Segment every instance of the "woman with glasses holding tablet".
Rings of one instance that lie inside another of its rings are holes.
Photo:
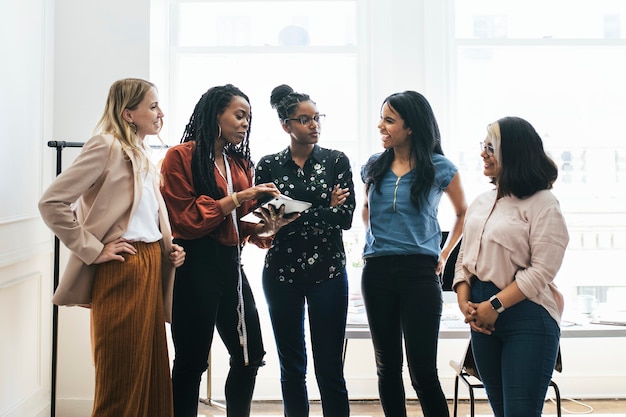
[[[308,95],[295,92],[288,85],[280,85],[272,91],[270,103],[277,111],[282,128],[289,135],[290,145],[281,152],[261,158],[256,167],[256,183],[274,183],[280,192],[291,198],[312,203],[312,207],[302,212],[300,217],[277,232],[267,253],[263,275],[263,285],[268,305],[280,362],[284,413],[286,417],[301,417],[309,415],[309,404],[306,383],[307,359],[304,332],[305,304],[307,307],[316,378],[321,396],[324,417],[349,417],[349,402],[343,372],[342,354],[347,314],[348,289],[342,231],[351,228],[355,202],[350,162],[343,152],[322,148],[317,144],[324,115],[319,113],[315,103]]]

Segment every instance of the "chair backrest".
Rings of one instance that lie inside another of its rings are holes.
[[[475,362],[473,355],[472,347],[470,338],[463,360],[461,369],[466,373],[480,380],[480,379]],[[562,372],[562,357],[560,348],[559,344],[557,356],[554,368],[558,373]]]
[[[478,379],[480,379],[474,359],[472,349],[471,338],[467,346],[465,354],[463,359],[462,364],[461,370],[470,375]]]
[[[560,345],[559,344],[557,356],[554,369],[555,370],[560,373],[562,372],[562,357],[560,347]]]
[[[456,246],[450,254],[444,268],[441,278],[442,286],[442,290],[447,291],[452,291],[452,283],[454,278],[455,266],[459,252],[461,244],[462,239],[460,239]],[[442,235],[441,246],[443,246],[445,242],[449,232],[443,230]]]

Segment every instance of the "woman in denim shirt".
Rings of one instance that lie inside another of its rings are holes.
[[[380,400],[386,416],[401,417],[406,415],[405,393],[402,378],[403,357],[402,346],[403,337],[411,380],[425,417],[449,415],[447,403],[439,382],[436,365],[437,346],[442,304],[441,284],[438,278],[449,255],[460,238],[466,203],[457,168],[443,155],[437,123],[428,101],[419,93],[412,91],[392,94],[384,101],[378,126],[385,151],[371,157],[362,171],[362,178],[366,185],[367,198],[362,214],[367,228],[364,254],[365,264],[362,276],[362,291],[375,352]],[[444,247],[440,251],[441,233],[437,217],[440,198],[444,192],[448,195],[457,215]]]

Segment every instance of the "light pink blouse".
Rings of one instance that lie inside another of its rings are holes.
[[[518,286],[528,299],[544,307],[556,321],[560,322],[564,304],[562,296],[553,281],[561,265],[569,239],[566,223],[560,209],[558,201],[549,190],[540,191],[525,199],[509,196],[497,199],[495,190],[479,195],[468,209],[465,218],[463,239],[456,265],[453,287],[461,281],[471,282],[472,276],[476,275],[480,280],[493,282],[498,288],[503,289],[515,280]],[[484,300],[471,300],[477,302]]]

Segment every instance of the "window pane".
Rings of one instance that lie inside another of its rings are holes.
[[[179,142],[187,122],[198,99],[209,87],[230,83],[236,85],[250,98],[252,109],[251,153],[253,161],[258,161],[261,156],[284,149],[289,145],[289,136],[282,129],[275,110],[269,104],[270,93],[275,86],[287,83],[297,91],[309,94],[316,103],[319,111],[326,114],[319,143],[323,147],[339,149],[345,152],[356,167],[359,163],[359,151],[364,141],[359,136],[359,110],[363,95],[357,87],[362,83],[357,36],[357,1],[300,1],[296,0],[256,1],[171,0],[167,11],[160,9],[154,13],[153,32],[157,38],[168,39],[167,50],[152,51],[152,55],[163,64],[161,71],[154,62],[152,66],[163,79],[162,99],[167,100],[167,118],[161,136],[167,144],[173,145]],[[254,287],[260,286],[259,272],[262,268],[264,251],[250,246],[244,253],[246,266],[255,273],[249,276]],[[166,4],[158,1],[160,7]]]
[[[326,114],[319,145],[326,147],[335,147],[345,151],[350,156],[351,150],[355,151],[357,124],[357,57],[350,54],[208,54],[179,55],[175,62],[177,77],[172,92],[172,105],[169,111],[169,123],[178,135],[172,142],[177,143],[199,96],[211,86],[233,83],[251,99],[253,117],[251,139],[251,151],[255,160],[264,155],[287,147],[289,138],[278,122],[276,111],[270,107],[269,99],[272,88],[283,83],[288,84],[297,91],[308,94],[316,101],[319,112]],[[310,65],[301,63],[315,63]]]
[[[321,1],[229,2],[178,2],[177,18],[173,26],[176,35],[173,42],[175,46],[352,46],[356,45],[356,1]]]
[[[559,166],[559,176],[554,191],[561,204],[570,231],[570,242],[557,283],[566,296],[568,309],[575,308],[578,286],[594,284],[600,292],[623,284],[619,274],[604,273],[620,269],[619,262],[626,245],[626,143],[623,122],[626,111],[626,85],[621,74],[626,73],[626,47],[553,46],[549,47],[508,45],[493,47],[457,47],[457,133],[454,137],[464,137],[456,146],[447,148],[457,152],[469,196],[485,189],[486,181],[482,173],[482,164],[477,145],[486,135],[486,124],[505,116],[520,116],[532,123],[543,139],[545,148]],[[598,297],[601,306],[609,300]]]
[[[458,113],[458,132],[475,132],[475,142],[460,144],[476,154],[474,144],[485,137],[485,124],[505,115],[515,115],[526,118],[536,127],[544,139],[545,145],[561,168],[561,176],[558,183],[561,194],[594,211],[599,208],[593,197],[608,201],[601,210],[625,208],[626,187],[624,183],[624,137],[622,123],[626,110],[626,83],[618,82],[626,70],[626,48],[544,47],[463,47],[458,49],[457,66],[458,108],[463,110]]]
[[[548,0],[507,1],[497,0],[456,0],[455,6],[457,38],[492,38],[531,39],[550,38],[573,39],[601,39],[624,38],[625,30],[621,29],[626,17],[626,3],[622,0]]]

